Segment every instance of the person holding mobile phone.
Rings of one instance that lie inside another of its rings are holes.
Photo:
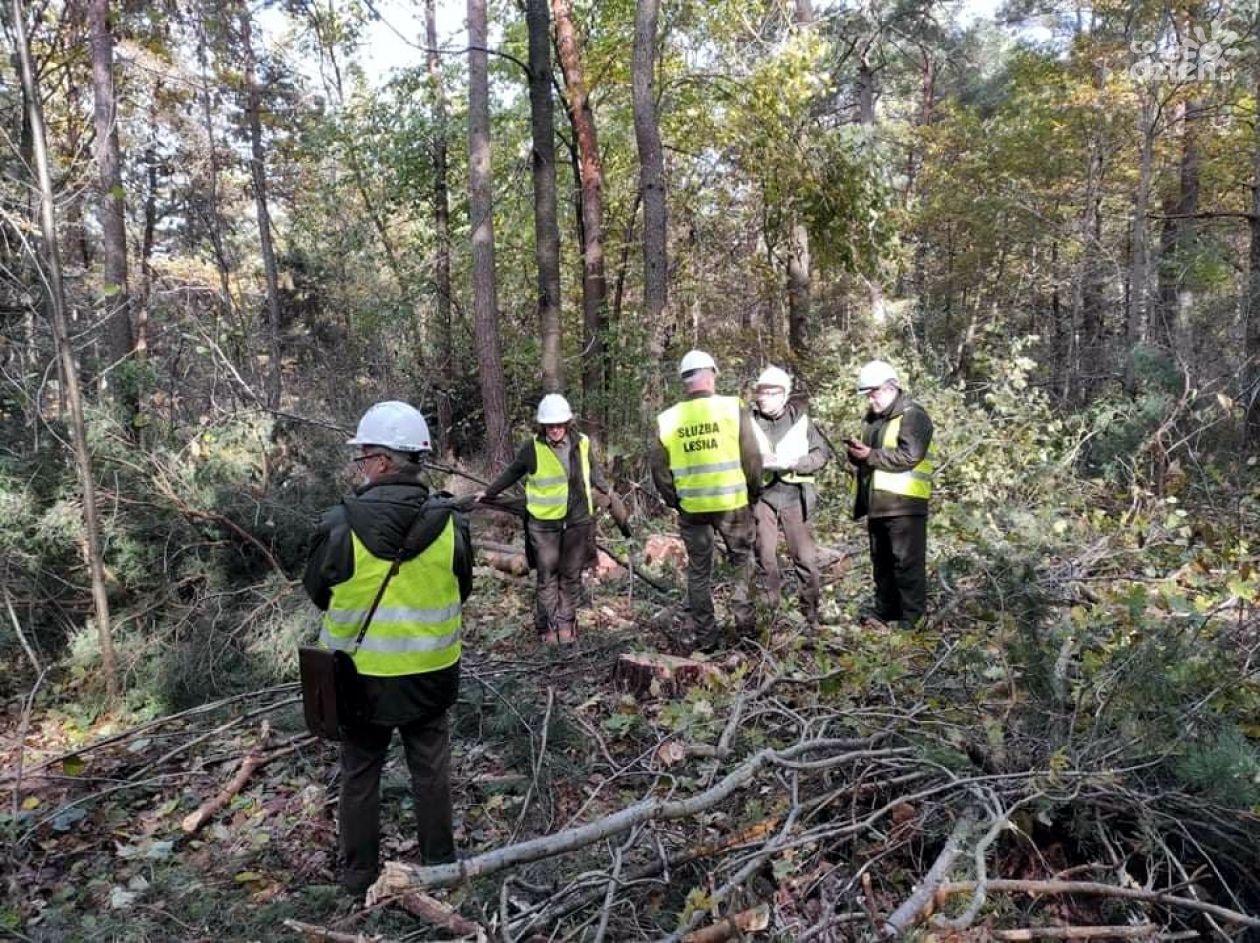
[[[856,391],[866,399],[867,408],[861,439],[846,439],[847,458],[856,468],[857,484],[853,514],[855,520],[866,518],[875,587],[874,604],[863,609],[863,615],[883,623],[899,622],[913,628],[925,617],[927,606],[926,553],[927,527],[934,465],[933,426],[927,412],[904,392],[895,369],[884,361],[872,360],[860,369]]]

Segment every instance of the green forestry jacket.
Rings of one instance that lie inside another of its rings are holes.
[[[473,555],[467,515],[457,510],[446,494],[431,495],[419,479],[418,467],[383,478],[349,496],[325,513],[314,536],[303,579],[304,590],[319,609],[328,610],[335,587],[355,577],[354,537],[375,558],[392,561],[415,523],[404,562],[420,555],[446,532],[448,523],[453,523],[454,539],[452,570],[457,580],[461,604],[471,592]],[[457,699],[459,680],[459,661],[437,671],[388,677],[362,676],[371,722],[395,725],[426,719],[448,709]]]
[[[871,487],[875,471],[906,472],[913,470],[928,457],[934,426],[924,409],[901,392],[883,415],[867,411],[861,441],[872,449],[866,460],[859,462],[849,459],[856,466],[857,482],[853,515],[854,519],[905,516],[926,516],[929,511],[929,499],[892,493]],[[887,426],[899,417],[901,418],[895,446],[885,448],[882,444]]]

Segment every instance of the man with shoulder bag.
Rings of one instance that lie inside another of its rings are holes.
[[[472,551],[467,516],[448,494],[432,494],[420,480],[422,455],[432,449],[424,416],[406,403],[391,401],[374,404],[364,415],[352,440],[359,482],[356,490],[325,514],[316,533],[302,583],[309,596],[324,613],[319,645],[341,660],[344,671],[338,671],[341,756],[338,881],[353,894],[362,894],[377,878],[379,866],[380,777],[395,727],[400,733],[411,778],[421,864],[449,863],[456,859],[449,780],[450,750],[447,712],[457,699],[461,656],[461,607],[471,591]]]

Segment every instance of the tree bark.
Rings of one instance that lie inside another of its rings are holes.
[[[487,50],[487,0],[468,0],[469,62],[469,127],[470,159],[469,174],[472,247],[472,277],[474,300],[474,330],[478,351],[479,375],[486,428],[487,461],[493,467],[501,467],[511,460],[510,430],[507,418],[505,384],[499,335],[495,272],[495,260]]]
[[[858,76],[858,89],[859,121],[865,132],[865,146],[869,149],[873,149],[876,120],[875,109],[875,75],[870,63],[873,41],[864,50],[859,61]],[[882,325],[886,319],[886,309],[878,260],[876,260],[874,268],[865,278],[871,316],[875,323]]]
[[[545,392],[559,392],[564,384],[561,344],[561,316],[559,238],[556,185],[554,107],[552,96],[551,29],[548,0],[526,0],[526,16],[529,56],[529,85],[532,143],[532,170],[535,212],[534,216],[535,248],[538,271],[538,310],[542,348],[542,379]]]
[[[788,337],[790,350],[799,359],[806,354],[812,299],[810,246],[808,230],[794,212],[787,242]],[[802,32],[813,28],[815,21],[811,0],[795,0],[795,26]],[[797,150],[803,154],[803,147]]]
[[[106,587],[96,503],[96,493],[87,441],[77,369],[68,335],[53,191],[42,108],[26,32],[26,14],[21,0],[12,0],[12,25],[20,64],[21,80],[28,110],[40,202],[40,220],[45,256],[45,279],[51,323],[69,408],[75,463],[83,496],[85,558],[90,572],[93,602],[107,692],[112,701],[120,694]]]
[[[281,394],[281,332],[278,278],[268,205],[265,154],[262,138],[260,90],[257,82],[255,57],[252,45],[252,31],[249,9],[245,1],[240,1],[240,25],[247,103],[246,109],[251,145],[251,169],[261,249],[265,271],[269,361],[266,379],[266,403],[269,408],[278,408]]]
[[[220,309],[223,317],[229,318],[233,315],[234,307],[230,283],[230,266],[223,237],[219,210],[218,187],[218,160],[211,101],[211,89],[208,63],[205,12],[202,7],[198,14],[198,59],[201,82],[199,93],[202,121],[206,136],[209,192],[206,224],[215,258],[220,287]]]
[[[434,276],[436,291],[436,333],[437,413],[440,443],[443,453],[448,459],[453,458],[451,431],[453,423],[451,391],[454,367],[453,333],[451,315],[450,226],[448,166],[447,112],[443,85],[441,60],[437,46],[435,0],[425,0],[427,65],[434,129],[433,152],[433,211],[436,247],[434,263]]]
[[[609,370],[605,341],[608,329],[608,309],[603,237],[603,170],[594,117],[586,85],[578,39],[574,25],[571,0],[552,0],[557,49],[562,68],[572,124],[577,144],[580,191],[580,212],[583,265],[583,397],[587,419],[594,419],[596,412],[607,422],[603,399]],[[598,411],[590,407],[599,402]]]
[[[95,149],[101,194],[100,215],[103,239],[104,282],[103,287],[103,314],[105,325],[102,333],[109,363],[117,363],[131,356],[134,347],[129,290],[124,198],[113,69],[113,53],[114,43],[109,24],[109,0],[88,0],[94,100]]]
[[[1149,250],[1149,237],[1147,215],[1150,197],[1155,129],[1155,104],[1152,92],[1143,98],[1139,119],[1140,138],[1138,179],[1134,195],[1131,229],[1132,241],[1130,264],[1130,287],[1126,315],[1126,335],[1128,355],[1125,372],[1125,386],[1131,393],[1136,387],[1135,362],[1132,354],[1145,339],[1148,312]]]
[[[1253,119],[1253,173],[1251,202],[1248,286],[1245,308],[1245,362],[1243,368],[1243,388],[1249,398],[1247,404],[1246,440],[1249,445],[1260,439],[1260,104],[1258,104]],[[1256,103],[1260,102],[1260,69],[1257,69],[1255,85]]]
[[[663,354],[660,321],[668,300],[667,215],[663,155],[659,131],[655,93],[655,53],[659,0],[637,0],[632,65],[632,97],[636,143],[640,164],[640,190],[644,211],[643,253],[644,261],[644,321],[650,337],[649,352],[658,360]]]

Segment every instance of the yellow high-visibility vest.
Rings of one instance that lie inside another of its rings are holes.
[[[901,472],[891,472],[875,469],[872,478],[872,489],[905,496],[926,499],[931,498],[935,449],[932,443],[929,447],[923,459],[910,470]],[[886,449],[896,448],[902,417],[898,415],[886,425],[881,446]]]
[[[526,508],[531,517],[540,520],[563,520],[567,514],[569,495],[568,476],[562,464],[549,445],[534,438],[536,472],[527,475],[525,480]],[[594,509],[590,481],[590,458],[589,439],[579,432],[577,438],[582,480],[589,512],[593,517]]]
[[[451,666],[461,658],[461,602],[458,580],[454,572],[455,522],[452,515],[439,537],[415,558],[404,562],[387,586],[360,647],[351,655],[358,671],[366,676],[388,677],[432,672]],[[358,536],[352,533],[354,569],[352,578],[333,587],[331,603],[323,618],[320,645],[328,650],[349,650],[393,562],[371,555]]]
[[[775,455],[780,466],[791,466],[809,453],[808,416],[803,414],[790,428],[777,445],[771,445],[769,438],[754,417],[753,427],[763,455]],[[769,485],[777,474],[780,481],[796,484],[814,483],[815,477],[811,474],[802,474],[791,471],[765,471],[763,475],[763,483]]]
[[[683,401],[661,413],[657,418],[659,438],[667,453],[681,509],[692,514],[734,510],[748,505],[747,484],[742,470],[739,441],[741,403],[736,397],[708,396]]]

